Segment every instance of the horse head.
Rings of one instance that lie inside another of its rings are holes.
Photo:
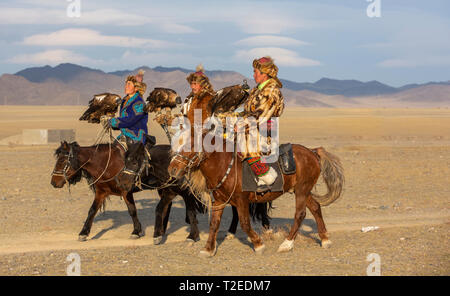
[[[56,188],[62,188],[67,181],[70,184],[75,184],[81,180],[82,172],[80,169],[78,158],[78,154],[80,147],[77,142],[67,143],[66,141],[62,141],[60,146],[56,149],[54,154],[56,158],[56,163],[53,171],[51,175],[52,176],[51,181],[52,186]]]
[[[172,152],[171,160],[168,169],[169,175],[174,178],[179,179],[190,175],[190,172],[199,168],[202,161],[206,159],[206,153],[202,152],[191,151],[187,152],[180,149],[180,150]]]
[[[127,191],[131,191],[132,187],[134,186],[135,182],[138,177],[140,173],[142,173],[141,169],[143,166],[145,159],[145,146],[141,143],[133,143],[128,145],[128,149],[125,155],[125,166],[122,172],[117,177],[121,188]]]

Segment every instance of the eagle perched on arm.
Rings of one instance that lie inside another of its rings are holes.
[[[210,112],[210,114],[218,114],[223,113],[232,112],[245,102],[249,94],[248,90],[250,89],[248,85],[245,79],[243,85],[235,85],[226,87],[217,91],[215,96],[211,100],[208,105],[208,109]]]
[[[122,100],[120,96],[115,94],[107,93],[95,95],[93,99],[89,101],[88,108],[79,119],[81,121],[87,121],[90,123],[100,123],[100,117],[104,115],[110,117],[114,117]]]
[[[158,112],[162,110],[170,110],[177,106],[177,104],[181,104],[181,99],[175,91],[171,89],[167,88],[155,88],[149,95],[147,98],[147,103],[144,109],[146,113]]]

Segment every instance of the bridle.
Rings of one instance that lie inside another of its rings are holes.
[[[172,157],[171,161],[176,161],[186,166],[182,169],[182,173],[189,175],[192,169],[197,167],[206,159],[205,154],[206,153],[199,152],[195,153],[192,157],[188,157],[183,155],[179,152],[175,152],[173,157]],[[177,159],[181,157],[181,160]]]
[[[149,153],[148,152],[144,146],[144,159],[141,163],[140,167],[138,171],[134,171],[128,168],[124,165],[123,169],[116,175],[123,174],[121,173],[126,174],[134,176],[134,182],[138,184],[137,186],[142,189],[141,186],[142,183],[141,178],[142,173],[146,168],[146,174],[148,174],[149,161],[150,157]]]
[[[213,193],[217,191],[219,193],[226,197],[226,202],[221,205],[215,207],[210,206],[215,209],[219,209],[225,207],[229,202],[235,191],[237,183],[237,164],[235,162],[236,158],[236,149],[234,149],[234,152],[225,174],[218,184],[212,189],[208,189],[210,196],[213,196]],[[194,156],[190,157],[185,156],[178,152],[175,152],[173,157],[172,157],[171,161],[177,161],[181,163],[187,165],[183,168],[182,172],[188,176],[190,175],[191,169],[197,167],[207,158],[205,153],[199,152],[195,153]],[[231,194],[227,198],[219,189],[223,184],[227,178],[230,173],[232,167],[234,162],[235,163],[235,180],[233,190]],[[203,205],[207,206],[209,205],[204,204],[203,201],[194,194],[195,198],[200,201]],[[186,162],[181,161],[176,158],[179,157]],[[186,178],[186,180],[190,186],[189,178]]]
[[[70,147],[69,153],[67,153],[61,154],[66,157],[66,158],[64,162],[64,168],[61,170],[56,170],[56,165],[51,175],[52,176],[60,176],[64,177],[65,182],[68,183],[68,180],[73,176],[85,165],[90,161],[90,159],[82,165],[77,169],[72,168],[71,164],[71,160],[74,156],[72,147]],[[67,177],[67,174],[70,168],[74,169],[76,171],[69,177]]]

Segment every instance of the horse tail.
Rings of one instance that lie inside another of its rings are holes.
[[[262,203],[250,203],[249,207],[249,211],[253,221],[259,221],[265,223],[269,223],[269,222],[271,218],[269,215],[270,211],[273,209],[271,200],[270,202]]]
[[[345,181],[343,167],[338,157],[326,151],[323,147],[312,149],[312,151],[319,157],[320,161],[321,173],[324,180],[326,184],[328,192],[322,196],[311,193],[313,198],[322,206],[326,206],[336,201],[342,194]]]

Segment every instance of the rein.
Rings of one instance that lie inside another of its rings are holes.
[[[94,152],[85,163],[82,164],[79,168],[75,169],[71,166],[71,160],[74,157],[72,145],[69,152],[70,153],[63,155],[67,157],[65,161],[65,165],[62,171],[58,171],[54,169],[51,176],[63,176],[67,184],[69,184],[68,180],[73,176],[88,163],[90,162],[93,156],[97,153],[100,143],[99,143],[106,133],[109,132],[110,139],[113,139],[112,134],[112,128],[107,128],[109,129],[104,129],[99,133],[96,141],[95,142],[96,148]],[[105,180],[100,180],[106,171],[108,167],[110,162],[112,149],[111,142],[108,142],[109,146],[109,150],[108,159],[107,163],[103,171],[97,179],[87,186],[91,186],[97,183],[105,183],[110,181],[116,178],[118,174],[124,170],[125,166],[120,170],[112,178]],[[67,173],[70,168],[74,169],[76,171],[68,179]],[[70,184],[69,186],[69,193],[70,191]]]
[[[232,197],[235,191],[237,183],[237,168],[236,153],[236,149],[234,149],[233,155],[225,173],[225,174],[219,182],[214,188],[210,189],[208,187],[208,193],[213,196],[216,191],[221,194],[226,198],[226,202],[218,206],[206,205],[201,198],[200,198],[193,192],[192,192],[196,199],[206,207],[210,207],[214,210],[224,208],[228,204]],[[176,152],[172,160],[173,161],[177,161],[181,163],[187,165],[183,168],[183,172],[189,176],[194,165],[198,161],[197,167],[207,158],[205,157],[199,156],[201,152],[196,153],[192,158],[187,157],[183,155],[178,152]],[[223,184],[229,175],[234,163],[235,167],[235,180],[233,190],[228,197],[219,190],[219,189]],[[192,188],[189,178],[186,178],[188,185]],[[179,157],[187,162],[187,164],[177,159]]]

